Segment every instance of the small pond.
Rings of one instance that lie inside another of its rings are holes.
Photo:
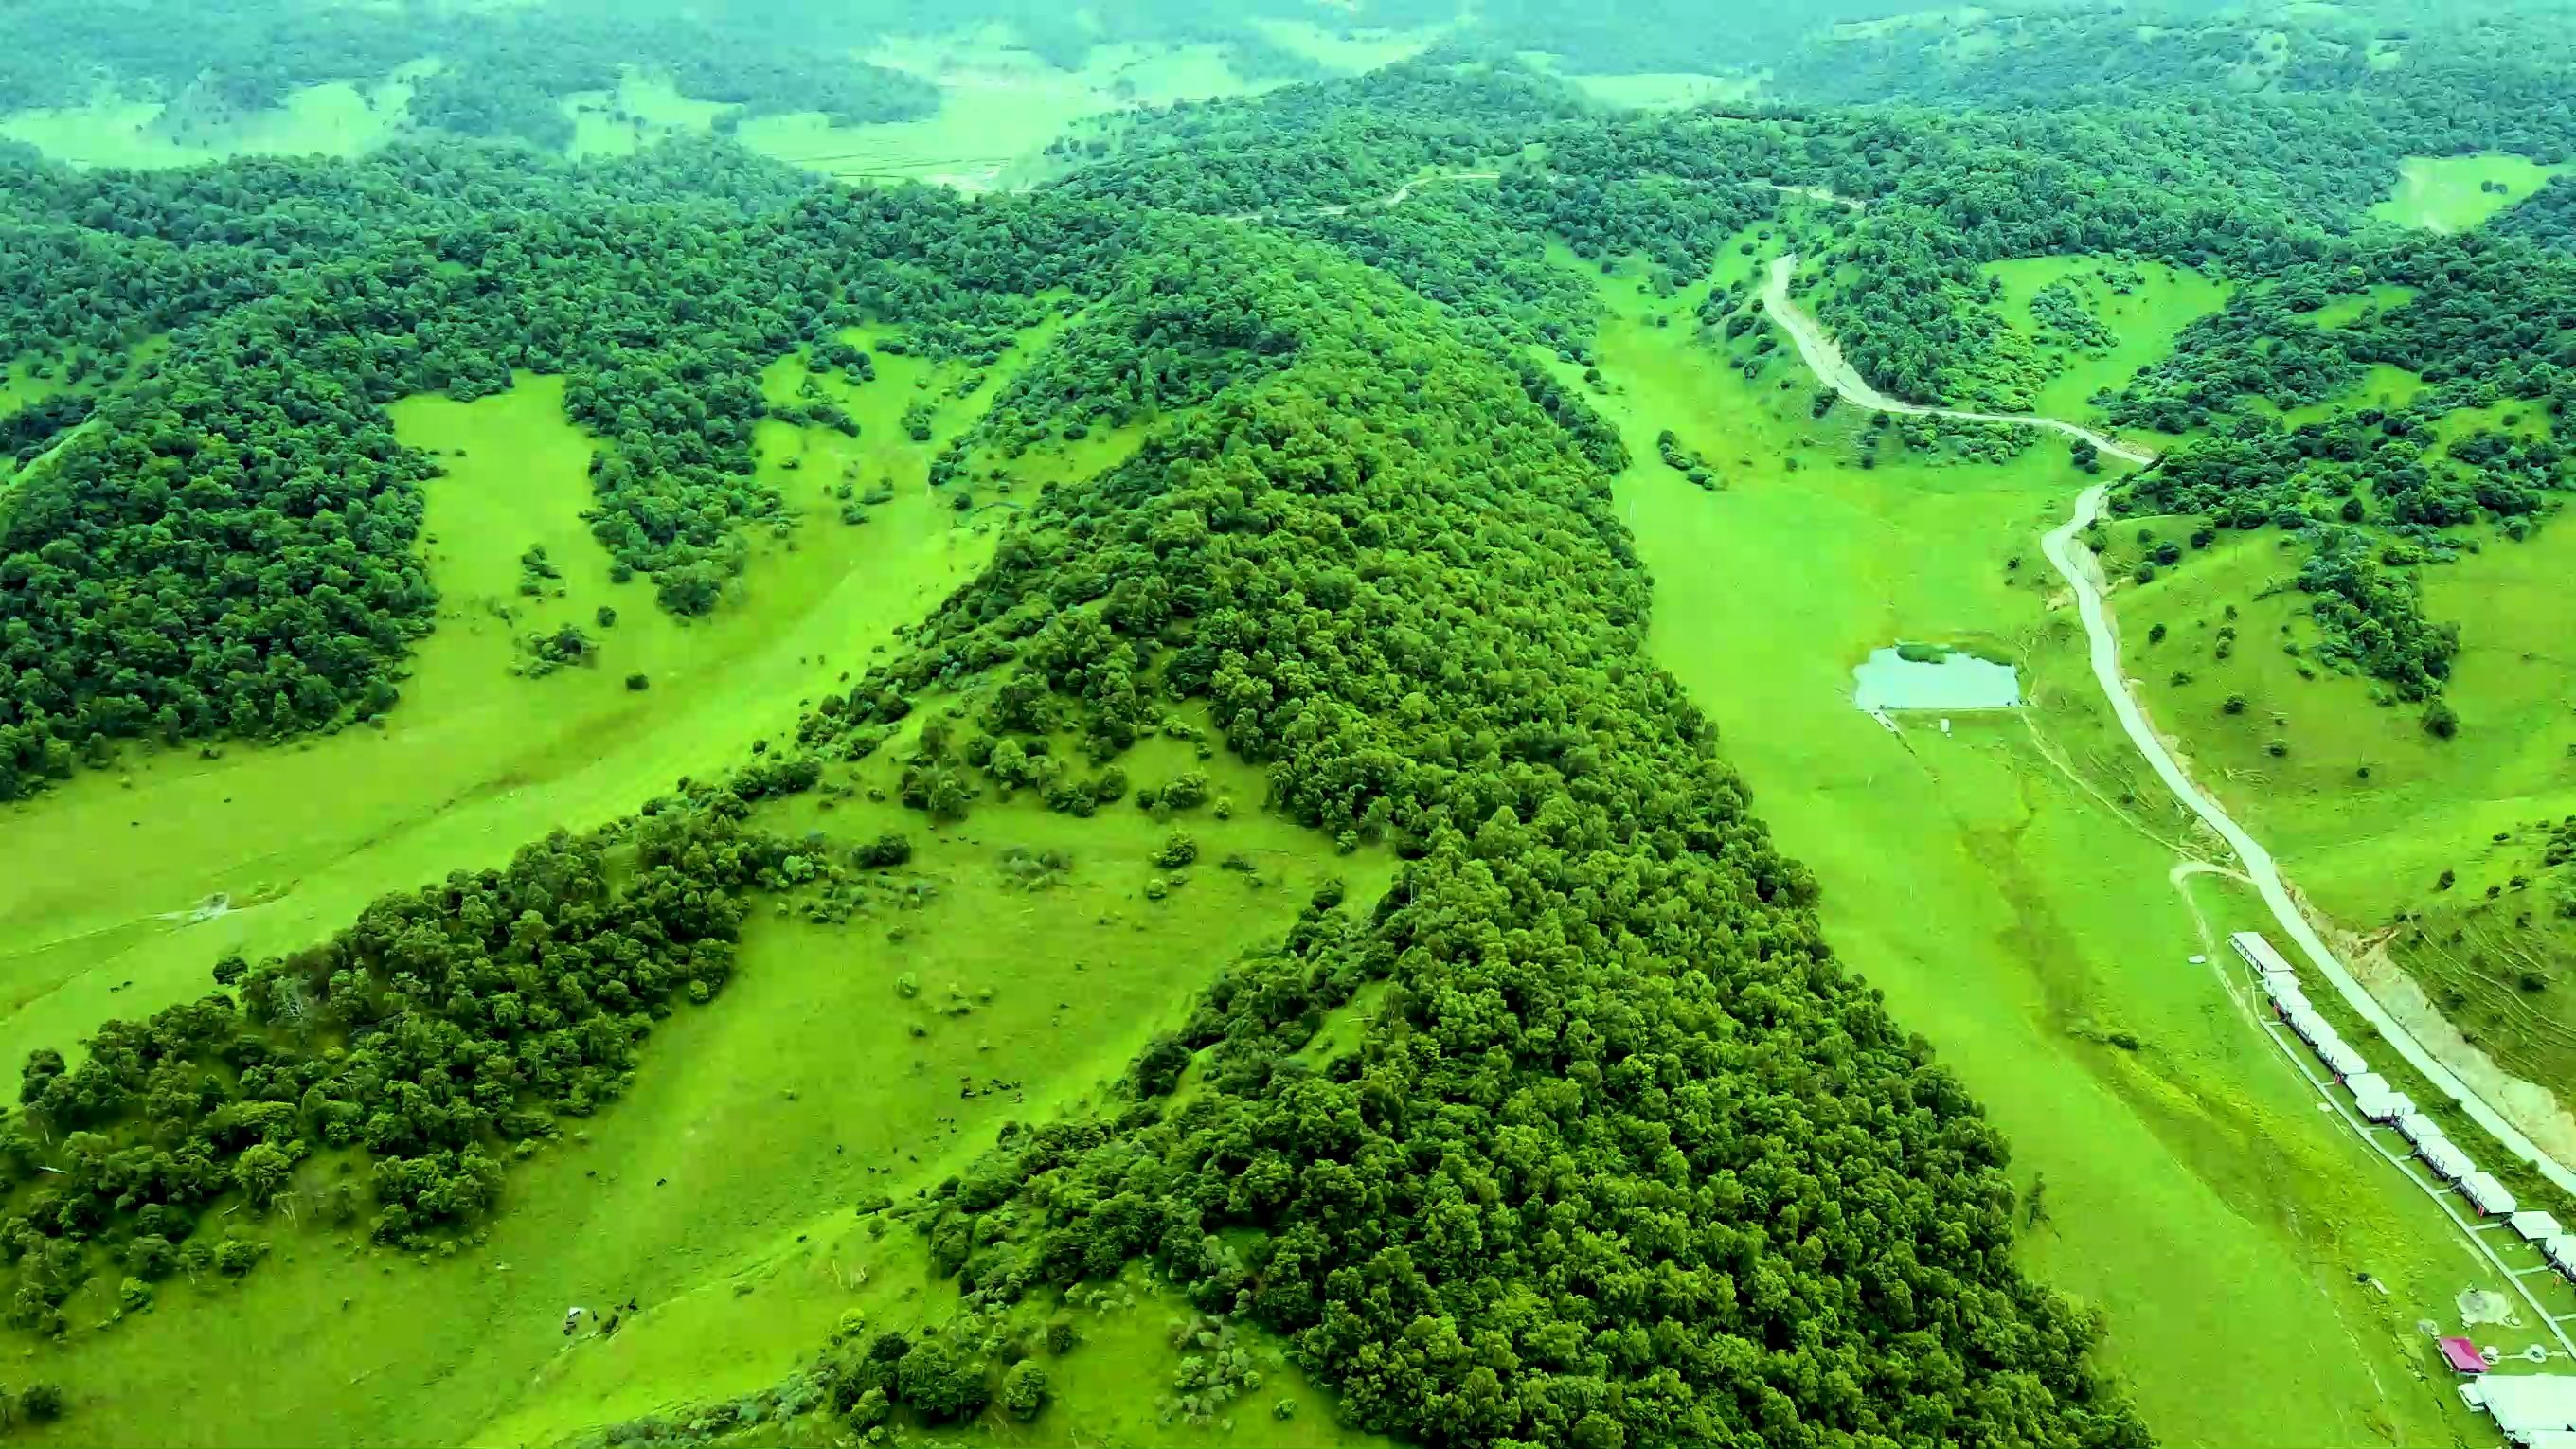
[[[1948,647],[1907,644],[1876,649],[1855,671],[1855,705],[1865,712],[1910,711],[1967,711],[2014,708],[2023,703],[2015,667],[1989,661]]]

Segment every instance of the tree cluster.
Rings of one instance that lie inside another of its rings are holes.
[[[1284,942],[1232,965],[1179,1033],[1139,1062],[1134,1109],[1008,1131],[996,1152],[908,1212],[981,1312],[1151,1256],[1200,1303],[1287,1333],[1362,1425],[1448,1443],[1778,1441],[1825,1426],[1874,1444],[1958,1435],[1971,1422],[2054,1442],[2144,1443],[2143,1431],[2086,1360],[2098,1324],[2012,1267],[2013,1195],[1993,1129],[1816,935],[1813,878],[1772,849],[1703,717],[1645,657],[1646,586],[1597,470],[1504,369],[1440,324],[1438,314],[1348,264],[1237,239],[1238,268],[1294,356],[1155,428],[1137,459],[1094,481],[1048,489],[986,571],[914,636],[912,653],[820,704],[805,737],[862,749],[911,693],[962,688],[989,731],[1075,737],[1110,759],[1178,699],[1204,701],[1234,752],[1267,768],[1273,806],[1321,830],[1391,840],[1411,863],[1373,912],[1321,891]],[[974,1390],[952,1350],[884,1340],[868,1391],[948,1414]],[[1387,990],[1352,1047],[1320,1063],[1303,1055],[1324,1022],[1374,982]],[[1161,1104],[1186,1057],[1199,1084]]]
[[[389,6],[307,6],[288,0],[236,0],[213,8],[170,0],[29,0],[0,16],[0,110],[86,103],[96,82],[166,103],[165,114],[216,125],[283,104],[299,88],[334,81],[380,83],[411,62],[435,59],[435,68],[411,78],[410,124],[462,136],[509,138],[559,150],[573,139],[576,127],[561,102],[579,91],[614,91],[629,69],[664,75],[688,98],[738,107],[737,115],[819,110],[838,123],[852,125],[925,116],[939,105],[937,89],[916,77],[864,63],[766,25],[668,8],[567,4],[471,10],[412,0]]]
[[[18,1110],[0,1131],[0,1181],[6,1181],[0,1255],[16,1274],[9,1322],[59,1332],[66,1298],[95,1274],[122,1274],[148,1286],[173,1273],[239,1275],[256,1262],[264,1243],[218,1226],[220,1205],[238,1202],[256,1221],[289,1195],[310,1203],[328,1223],[363,1226],[375,1240],[410,1247],[473,1223],[497,1203],[512,1144],[529,1144],[624,1094],[645,1038],[678,1001],[710,1001],[729,977],[747,891],[780,884],[788,847],[740,827],[741,795],[707,790],[601,836],[554,835],[521,851],[505,869],[452,873],[441,883],[380,899],[328,942],[253,964],[235,955],[215,964],[218,992],[135,1021],[109,1020],[84,1043],[77,1062],[41,1049],[24,1064]]]

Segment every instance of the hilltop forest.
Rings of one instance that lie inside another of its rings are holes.
[[[691,1054],[762,968],[864,979],[928,1054],[992,1002],[893,966],[912,912],[967,893],[946,850],[1029,837],[992,914],[1016,921],[1104,855],[1135,858],[1145,919],[1227,889],[1276,908],[1248,938],[1139,936],[1175,983],[1101,1077],[1037,1082],[987,1040],[952,1077],[1015,1106],[820,1202],[865,1252],[918,1258],[925,1290],[752,1353],[756,1392],[686,1377],[519,1431],[581,1442],[889,1442],[903,1435],[1059,1434],[1082,1392],[1150,1400],[1172,1442],[1330,1431],[1435,1445],[2148,1445],[2159,1427],[2104,1346],[2125,1308],[2063,1293],[2030,1255],[2049,1210],[1983,1103],[1827,928],[1829,882],[1778,843],[1763,812],[1806,782],[1740,770],[1712,702],[1668,673],[1627,481],[1659,468],[1723,497],[1736,454],[1635,434],[1610,347],[1632,295],[1750,391],[1830,414],[1749,269],[1797,253],[1796,289],[1862,381],[1896,401],[2029,414],[2053,398],[2157,455],[2115,478],[2095,546],[2138,587],[2262,548],[2273,599],[2301,676],[2399,712],[2427,750],[2475,748],[2490,722],[2458,685],[2463,657],[2516,627],[2440,572],[2555,537],[2576,400],[2576,87],[2555,11],[2506,7],[2008,7],[1971,23],[1847,4],[1702,24],[1699,6],[1369,3],[1341,31],[1422,33],[1412,57],[1349,75],[1286,43],[1315,7],[892,5],[218,6],[46,2],[0,19],[0,113],[80,105],[101,86],[205,115],[258,113],[325,82],[409,85],[402,133],[358,158],[245,156],[169,170],[82,169],[0,142],[0,844],[97,802],[138,831],[186,772],[389,740],[475,689],[534,719],[603,669],[632,721],[682,709],[697,683],[632,641],[742,638],[790,565],[911,528],[966,560],[911,612],[802,644],[722,763],[410,872],[292,940],[196,947],[268,899],[212,899],[178,936],[189,970],[103,1003],[12,979],[39,1024],[0,1143],[9,1374],[0,1433],[229,1442],[262,1436],[241,1405],[153,1406],[119,1345],[192,1315],[333,1313],[326,1259],[358,1279],[470,1263],[619,1119],[709,1065]],[[741,122],[795,112],[860,132],[953,106],[935,78],[853,57],[880,40],[974,21],[1067,71],[1104,45],[1216,46],[1257,90],[1074,121],[1017,191],[831,183],[738,144]],[[438,512],[512,442],[421,438],[418,406],[507,407],[545,388],[581,468],[575,541],[471,540]],[[2013,301],[1997,268],[2058,256],[2207,279],[2220,299],[2117,374],[2096,365],[2126,340],[2076,280]],[[634,69],[721,111],[706,134],[574,161],[569,103]],[[2484,225],[2402,225],[2387,208],[2421,159],[2494,155],[2536,168]],[[2066,441],[1878,414],[1852,448],[1972,473]],[[1171,1389],[1101,1389],[1107,1305],[1144,1287],[1177,1324]],[[1085,904],[1074,934],[997,926],[1035,994],[1080,995],[1127,921]],[[1619,110],[1567,77],[1686,70],[1746,82],[1732,100]],[[473,544],[513,562],[516,594],[468,599],[446,557]],[[491,627],[515,661],[468,681],[436,651]],[[569,1341],[619,1332],[617,1311],[548,1288]],[[477,793],[422,766],[383,764],[439,813]],[[409,1434],[356,1408],[315,1433]]]

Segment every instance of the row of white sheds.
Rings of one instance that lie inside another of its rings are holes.
[[[2467,1152],[2449,1140],[2438,1123],[2418,1111],[2411,1099],[2368,1068],[2368,1064],[2309,1003],[2289,965],[2259,932],[2240,932],[2231,937],[2231,944],[2258,975],[2262,990],[2282,1020],[2310,1047],[2352,1097],[2355,1109],[2368,1121],[2393,1126],[2439,1180],[2453,1184],[2482,1216],[2505,1218],[2518,1235],[2540,1247],[2554,1267],[2576,1279],[2576,1234],[2567,1233],[2550,1213],[2519,1211],[2514,1194],[2491,1174],[2478,1168]]]

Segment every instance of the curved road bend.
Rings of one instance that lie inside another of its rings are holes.
[[[2281,928],[2352,1009],[2373,1026],[2404,1060],[2515,1156],[2562,1190],[2576,1195],[2576,1173],[2544,1151],[2439,1061],[2378,1003],[2335,955],[2300,910],[2269,853],[2189,779],[2146,717],[2121,670],[2118,643],[2088,551],[2079,551],[2078,535],[2102,515],[2108,485],[2096,485],[2079,494],[2072,517],[2044,537],[2043,552],[2075,593],[2096,681],[2129,737],[2171,793],[2229,844]],[[1856,406],[1903,414],[1928,415],[2041,428],[2088,440],[2102,452],[2145,466],[2155,455],[2071,422],[2029,415],[1998,415],[1929,407],[1889,398],[1872,387],[1847,364],[1821,326],[1794,303],[1789,290],[1797,259],[1792,253],[1773,262],[1766,294],[1766,311],[1788,332],[1811,371]]]
[[[1230,221],[1257,221],[1279,216],[1344,216],[1356,211],[1391,209],[1403,205],[1420,187],[1437,183],[1475,181],[1497,181],[1501,179],[1499,172],[1458,172],[1430,174],[1410,180],[1391,193],[1371,199],[1350,203],[1322,205],[1304,208],[1275,208],[1227,215],[1222,219]]]

